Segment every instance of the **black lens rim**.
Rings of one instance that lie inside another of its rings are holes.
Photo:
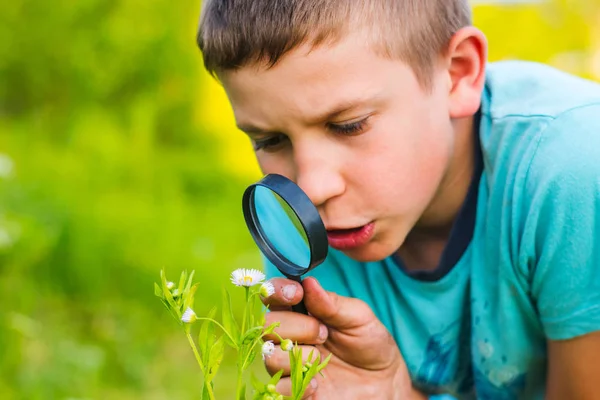
[[[310,271],[323,262],[327,256],[328,250],[328,244],[327,233],[323,222],[315,206],[304,192],[293,182],[284,176],[276,174],[268,174],[259,181],[249,186],[243,194],[242,205],[245,221],[251,235],[261,251],[273,265],[277,267],[282,274],[289,278],[298,278]],[[292,262],[282,255],[269,240],[261,226],[256,213],[254,193],[258,186],[262,186],[276,193],[283,199],[296,215],[305,231],[308,241],[310,253],[310,263],[306,268]]]

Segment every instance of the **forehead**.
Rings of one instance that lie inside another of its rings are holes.
[[[354,102],[374,97],[385,97],[386,93],[401,85],[406,93],[420,90],[418,82],[411,68],[403,62],[384,57],[374,52],[363,34],[354,34],[346,37],[333,44],[326,44],[315,47],[304,45],[289,52],[277,64],[269,68],[258,65],[247,66],[234,71],[225,72],[219,75],[233,108],[237,121],[280,111],[300,116],[307,116],[334,107],[338,104]]]

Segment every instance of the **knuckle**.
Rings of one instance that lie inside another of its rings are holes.
[[[309,320],[307,320],[305,330],[306,331],[308,336],[307,339],[313,341],[317,340],[319,338],[320,330],[320,325],[321,325],[316,319],[312,318]]]

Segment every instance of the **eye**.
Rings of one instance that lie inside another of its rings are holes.
[[[275,135],[259,139],[253,139],[253,145],[255,151],[263,150],[267,152],[272,152],[276,151],[285,144],[288,139],[286,135],[280,134]]]
[[[329,129],[337,133],[344,135],[350,136],[359,134],[363,132],[366,126],[367,121],[368,118],[358,121],[345,124],[331,124],[333,123],[328,124]]]

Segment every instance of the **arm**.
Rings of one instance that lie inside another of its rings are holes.
[[[546,398],[551,400],[570,399],[577,400],[600,399],[600,143],[599,104],[573,110],[563,114],[550,123],[547,131],[541,138],[537,155],[531,165],[527,189],[530,214],[525,229],[526,259],[531,274],[531,293],[547,339],[548,361],[546,388]]]
[[[548,358],[549,356],[547,387],[547,400],[553,400],[569,399],[574,400],[585,400],[600,399],[600,332],[595,332],[583,336],[568,340],[548,342]]]

